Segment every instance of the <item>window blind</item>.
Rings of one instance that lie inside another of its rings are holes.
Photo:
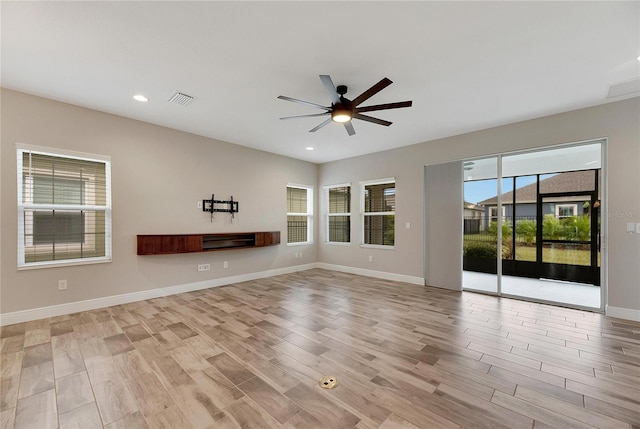
[[[362,183],[362,190],[363,194],[362,203],[362,221],[363,227],[362,234],[363,244],[377,246],[393,246],[395,242],[395,181],[392,179],[388,181]]]
[[[40,152],[28,149],[18,149],[19,164],[19,241],[19,266],[48,265],[75,260],[100,259],[110,259],[110,161],[88,159]]]
[[[327,225],[327,241],[330,243],[349,243],[351,239],[350,236],[350,215],[351,187],[347,185],[343,186],[326,187],[326,195],[328,208]]]
[[[312,225],[311,220],[311,199],[312,192],[310,188],[303,187],[287,186],[287,241],[289,244],[294,243],[310,243],[312,238],[311,229]]]

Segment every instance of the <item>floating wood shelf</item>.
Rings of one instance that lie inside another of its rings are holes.
[[[137,235],[137,255],[171,254],[201,252],[271,246],[280,244],[280,231],[273,231],[271,232],[227,233],[197,234],[153,235]]]

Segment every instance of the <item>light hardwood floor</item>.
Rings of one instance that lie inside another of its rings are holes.
[[[0,331],[1,373],[0,428],[24,428],[292,428],[506,428],[640,428],[640,323],[610,318],[598,314],[470,293],[458,293],[324,270],[313,270],[3,327]],[[336,376],[339,385],[330,391],[319,386],[321,377]]]

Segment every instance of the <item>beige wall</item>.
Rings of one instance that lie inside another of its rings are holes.
[[[640,314],[640,234],[626,234],[626,222],[640,222],[640,98],[604,105],[320,165],[299,161],[112,115],[2,89],[2,122],[0,160],[0,236],[0,314],[93,299],[280,269],[295,269],[296,265],[320,263],[366,271],[395,274],[415,279],[430,278],[425,271],[425,215],[424,166],[475,157],[604,137],[608,139],[608,181],[606,214],[609,267],[607,277],[610,306]],[[17,224],[15,142],[112,156],[113,262],[106,264],[16,271]],[[142,257],[135,254],[135,234],[280,230],[286,242],[285,189],[287,183],[314,185],[316,202],[323,186],[349,182],[353,185],[352,246],[333,246],[322,243],[320,210],[316,209],[316,246],[263,248],[198,254]],[[397,183],[396,244],[394,251],[359,247],[359,181],[395,177]],[[240,203],[240,211],[232,225],[226,215],[218,214],[213,224],[195,204],[213,193],[223,198],[233,195]],[[69,290],[57,292],[57,279],[68,279]],[[212,272],[197,273],[196,264],[211,263]],[[294,258],[294,252],[303,251],[303,259]],[[229,261],[229,269],[222,269],[222,261]],[[432,242],[433,247],[452,245]]]
[[[429,273],[424,273],[424,240],[433,240],[424,233],[424,207],[431,203],[423,197],[424,166],[482,156],[607,137],[608,184],[606,213],[603,219],[608,225],[608,236],[604,237],[609,259],[607,277],[609,306],[630,310],[629,317],[640,317],[640,234],[626,234],[626,222],[640,222],[640,101],[640,97],[627,100],[503,126],[373,154],[324,164],[319,167],[319,186],[335,183],[350,182],[355,185],[352,227],[354,246],[342,247],[320,244],[319,253],[320,262],[365,270],[380,271],[429,278]],[[360,248],[358,244],[360,227],[357,185],[359,181],[380,177],[397,177],[396,248],[388,251]],[[429,242],[429,246],[446,248],[452,244]],[[368,262],[367,254],[375,254],[373,262]],[[410,222],[411,230],[404,229],[405,222]]]
[[[0,223],[2,229],[0,310],[3,314],[17,311],[105,297],[283,268],[317,261],[314,246],[288,247],[284,244],[274,247],[180,255],[136,256],[136,234],[222,232],[268,230],[280,230],[282,242],[286,244],[286,184],[291,182],[316,186],[317,165],[209,139],[141,122],[7,90],[2,90],[1,191],[2,211]],[[113,263],[17,271],[16,153],[16,142],[111,156],[112,165],[113,235]],[[209,198],[213,192],[217,199],[227,199],[232,195],[239,203],[240,210],[231,225],[229,215],[218,213],[211,224],[209,215],[196,207],[198,201]],[[57,279],[68,279],[68,291],[57,291]],[[210,263],[212,271],[197,272],[197,264]],[[303,251],[303,258],[294,258],[293,251]],[[229,261],[229,268],[223,270],[223,261]]]

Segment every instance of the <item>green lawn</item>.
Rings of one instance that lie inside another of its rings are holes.
[[[590,266],[590,250],[563,249],[543,248],[543,262],[575,265]],[[536,262],[536,249],[535,245],[516,244],[515,259],[521,261],[527,261]],[[489,243],[495,243],[496,238],[488,234],[464,234],[464,244],[476,242]],[[600,254],[598,254],[598,265],[600,265]]]
[[[558,249],[544,249],[543,250],[543,262],[576,265],[590,266],[590,251],[586,250]],[[536,262],[536,248],[528,246],[516,246],[515,260]]]

